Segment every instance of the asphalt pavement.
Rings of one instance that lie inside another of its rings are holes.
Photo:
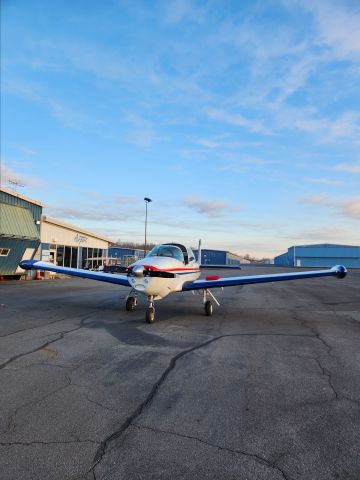
[[[156,304],[156,322],[151,325],[144,323],[146,303],[143,299],[132,313],[124,309],[127,288],[84,279],[0,282],[0,480],[187,479],[360,480],[360,272],[350,272],[345,279],[324,278],[220,289],[215,292],[221,304],[211,317],[204,316],[201,295],[188,292],[171,295]],[[244,275],[280,272],[285,269],[246,266],[242,271]]]

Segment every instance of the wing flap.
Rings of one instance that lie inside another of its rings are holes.
[[[343,278],[346,276],[347,272],[346,268],[340,264],[330,269],[322,270],[299,272],[295,272],[276,274],[258,275],[234,277],[227,277],[216,280],[206,280],[202,279],[192,282],[188,282],[183,285],[182,291],[188,291],[200,289],[207,289],[231,286],[273,282],[282,281],[330,276],[335,276],[339,278]]]
[[[74,276],[96,280],[130,287],[130,284],[127,277],[128,276],[107,273],[91,271],[66,267],[59,267],[47,262],[38,261],[34,260],[25,260],[20,262],[19,266],[26,270],[44,270],[67,275]]]

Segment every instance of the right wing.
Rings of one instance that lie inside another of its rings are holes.
[[[305,271],[285,273],[275,274],[256,275],[233,277],[226,277],[206,280],[206,278],[184,283],[181,291],[188,291],[202,289],[206,289],[242,285],[262,283],[282,281],[320,277],[333,276],[340,278],[345,278],[347,271],[345,267],[341,265],[338,265],[326,270]]]
[[[65,267],[60,267],[55,265],[51,263],[34,260],[25,260],[20,262],[19,266],[26,270],[45,270],[68,275],[81,277],[105,282],[131,287],[127,277],[128,276],[107,273],[91,271],[87,270]]]

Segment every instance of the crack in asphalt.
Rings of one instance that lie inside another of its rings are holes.
[[[169,374],[175,367],[178,360],[185,355],[198,349],[204,347],[217,340],[222,337],[216,337],[194,346],[179,353],[170,359],[169,365],[155,383],[146,398],[122,424],[119,429],[114,432],[102,441],[100,446],[94,458],[93,465],[86,473],[94,472],[93,473],[96,479],[95,468],[101,462],[105,454],[109,444],[121,436],[135,419],[141,415],[145,408],[149,406],[161,386],[165,381]]]
[[[94,458],[92,467],[85,473],[87,474],[92,472],[96,480],[95,468],[99,465],[107,451],[109,444],[119,438],[128,428],[144,411],[151,403],[162,385],[166,380],[171,371],[175,368],[177,361],[186,355],[217,341],[224,338],[244,336],[290,336],[313,337],[310,335],[264,334],[250,333],[240,334],[228,334],[214,337],[206,341],[180,352],[170,359],[168,366],[161,375],[152,387],[149,393],[145,399],[122,424],[119,428],[103,440]],[[287,480],[284,473],[283,474],[284,478]]]
[[[16,409],[11,415],[8,422],[6,430],[1,434],[6,435],[8,434],[15,429],[15,419],[19,411],[25,407],[27,407],[33,404],[34,403],[39,403],[56,393],[67,388],[71,383],[71,378],[66,375],[65,374],[66,384],[59,387],[43,396],[44,397],[34,399],[24,404],[23,404],[16,408]]]
[[[272,462],[265,458],[257,454],[244,451],[243,450],[233,449],[209,442],[199,437],[183,434],[177,432],[159,429],[139,424],[132,423],[131,426],[135,427],[139,429],[144,429],[152,431],[156,433],[166,434],[197,441],[208,446],[232,453],[233,453],[252,458],[255,462],[273,469],[279,471],[282,476],[285,480],[289,480],[281,468],[276,465],[276,462]]]
[[[21,353],[12,357],[4,363],[0,365],[0,370],[4,368],[11,363],[18,359],[36,352],[47,347],[47,346],[56,342],[64,338],[68,334],[78,330],[84,327],[84,322],[91,317],[94,312],[92,312],[83,318],[78,326],[72,329],[60,332],[59,336],[52,340],[48,341],[41,345],[29,351]],[[59,332],[58,332],[47,335],[50,336],[58,334]]]
[[[99,445],[97,444],[101,443],[93,440],[76,440],[72,441],[68,440],[70,441],[49,441],[47,442],[43,441],[21,442],[0,442],[0,446],[4,447],[19,446],[23,446],[44,445],[52,445],[73,444],[86,444],[90,443]]]
[[[327,378],[329,386],[332,391],[334,395],[334,400],[346,400],[355,404],[360,405],[360,400],[354,399],[350,397],[338,392],[335,386],[333,381],[331,372],[324,367],[322,363],[319,354],[315,357],[311,357],[317,364],[323,375]],[[294,319],[300,323],[300,325],[308,329],[313,333],[313,337],[320,341],[325,348],[327,355],[333,359],[337,359],[332,353],[333,348],[327,342],[316,329],[306,321],[300,318],[300,317],[296,311],[293,314]],[[337,313],[334,311],[335,315]]]
[[[46,327],[55,323],[60,323],[58,322],[69,320],[69,317],[67,316],[60,319],[40,325],[35,326],[22,329],[6,334],[2,335],[0,335],[0,338],[3,338],[18,334],[19,333],[25,332],[28,331],[35,329],[40,329],[38,328]]]
[[[48,341],[41,345],[33,349],[26,352],[24,352],[12,357],[8,360],[2,364],[0,366],[0,370],[4,368],[8,365],[14,361],[18,359],[36,352],[40,350],[41,350],[49,345],[54,343],[64,338],[65,335],[69,333],[73,332],[82,328],[82,325],[70,330],[62,332],[60,334],[58,337],[52,340]],[[56,335],[54,334],[49,334],[52,335]]]
[[[317,358],[313,358],[313,359],[317,364],[322,373],[322,375],[326,377],[328,381],[328,383],[334,395],[334,400],[337,399],[335,400],[339,399],[339,395],[334,386],[332,382],[331,374],[324,368],[320,361],[318,357]]]

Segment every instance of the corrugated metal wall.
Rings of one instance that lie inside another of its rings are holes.
[[[353,246],[330,244],[322,244],[318,245],[305,245],[290,247],[286,253],[285,253],[274,258],[275,265],[307,267],[331,267],[338,264],[342,264],[348,268],[360,268],[360,246]]]
[[[0,190],[0,203],[2,203],[19,206],[27,208],[30,210],[35,221],[41,221],[42,207],[38,205],[29,202],[18,197],[14,196]],[[37,228],[40,235],[40,225],[37,225]]]
[[[217,250],[203,249],[201,250],[202,256],[201,262],[204,266],[205,264],[214,265],[226,265],[227,257],[227,252],[225,251]],[[197,249],[193,249],[194,254],[196,259],[198,258],[198,251]]]
[[[23,256],[27,248],[33,248],[35,251],[39,245],[39,241],[31,241],[27,240],[15,239],[0,238],[0,244],[1,248],[6,248],[10,249],[8,256],[0,256],[0,275],[15,275],[17,267]]]
[[[240,265],[241,261],[239,257],[236,255],[229,252],[227,252],[226,257],[226,264],[229,265]]]
[[[144,251],[142,250],[129,248],[117,247],[109,247],[108,252],[108,256],[112,258],[117,258],[123,261],[127,258],[134,257],[132,258],[137,258],[139,259],[144,257]]]
[[[0,232],[0,247],[10,249],[8,256],[0,256],[0,275],[15,275],[19,273],[16,271],[19,263],[23,257],[26,249],[31,249],[36,250],[40,243],[40,224],[36,225],[37,221],[41,222],[42,207],[0,190],[0,216],[1,214],[1,205],[3,204],[17,206],[28,209],[31,213],[31,220],[29,216],[31,223],[32,231],[38,232],[38,239],[24,239],[5,236],[4,232]],[[30,230],[27,227],[26,231]]]

